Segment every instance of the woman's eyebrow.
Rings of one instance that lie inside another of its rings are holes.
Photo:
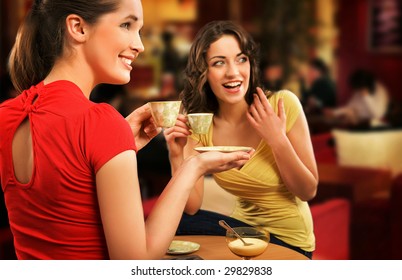
[[[138,17],[134,15],[129,15],[124,19],[130,19],[134,21],[138,21]]]
[[[214,56],[208,59],[211,60],[215,58],[222,59],[226,58],[227,57],[219,55],[218,56]],[[236,57],[240,56],[244,54],[242,51],[241,53],[237,54]]]
[[[214,56],[208,59],[211,60],[216,58],[220,59],[224,59],[226,57],[224,56]]]

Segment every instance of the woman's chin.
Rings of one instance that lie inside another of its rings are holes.
[[[129,83],[131,78],[130,76],[126,77],[128,76],[120,76],[120,77],[113,79],[111,79],[107,82],[105,83],[112,84],[121,85]]]

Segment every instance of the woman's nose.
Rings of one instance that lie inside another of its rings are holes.
[[[140,35],[137,33],[132,41],[130,45],[130,48],[136,51],[139,53],[143,52],[144,50],[145,49],[141,39]]]
[[[239,70],[237,65],[234,63],[230,63],[227,68],[226,75],[229,76],[235,76],[239,74]]]

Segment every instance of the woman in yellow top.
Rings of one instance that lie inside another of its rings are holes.
[[[207,135],[193,135],[189,138],[181,137],[186,129],[184,116],[178,118],[183,125],[165,131],[173,173],[185,158],[197,153],[194,149],[197,146],[247,146],[255,149],[252,158],[241,168],[214,174],[215,181],[223,188],[237,197],[236,207],[230,218],[200,209],[203,198],[203,178],[199,179],[186,205],[185,212],[178,230],[178,234],[226,234],[219,229],[218,220],[223,218],[234,226],[248,225],[265,227],[271,233],[271,242],[286,246],[298,251],[311,258],[315,243],[311,213],[307,201],[314,197],[317,189],[318,175],[307,122],[298,98],[290,91],[282,90],[267,97],[259,86],[259,74],[256,56],[257,48],[251,37],[240,27],[228,21],[216,21],[208,24],[199,31],[191,48],[185,74],[182,102],[187,113],[214,112],[213,123]]]

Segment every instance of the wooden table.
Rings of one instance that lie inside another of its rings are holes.
[[[200,249],[190,255],[197,255],[205,260],[239,260],[240,258],[232,253],[227,246],[224,236],[196,235],[189,236],[177,236],[173,239],[178,240],[195,242],[200,244]],[[253,259],[262,260],[308,260],[307,257],[295,251],[285,247],[270,243],[266,251],[261,255]],[[165,258],[170,258],[175,257],[174,255],[166,255]]]

